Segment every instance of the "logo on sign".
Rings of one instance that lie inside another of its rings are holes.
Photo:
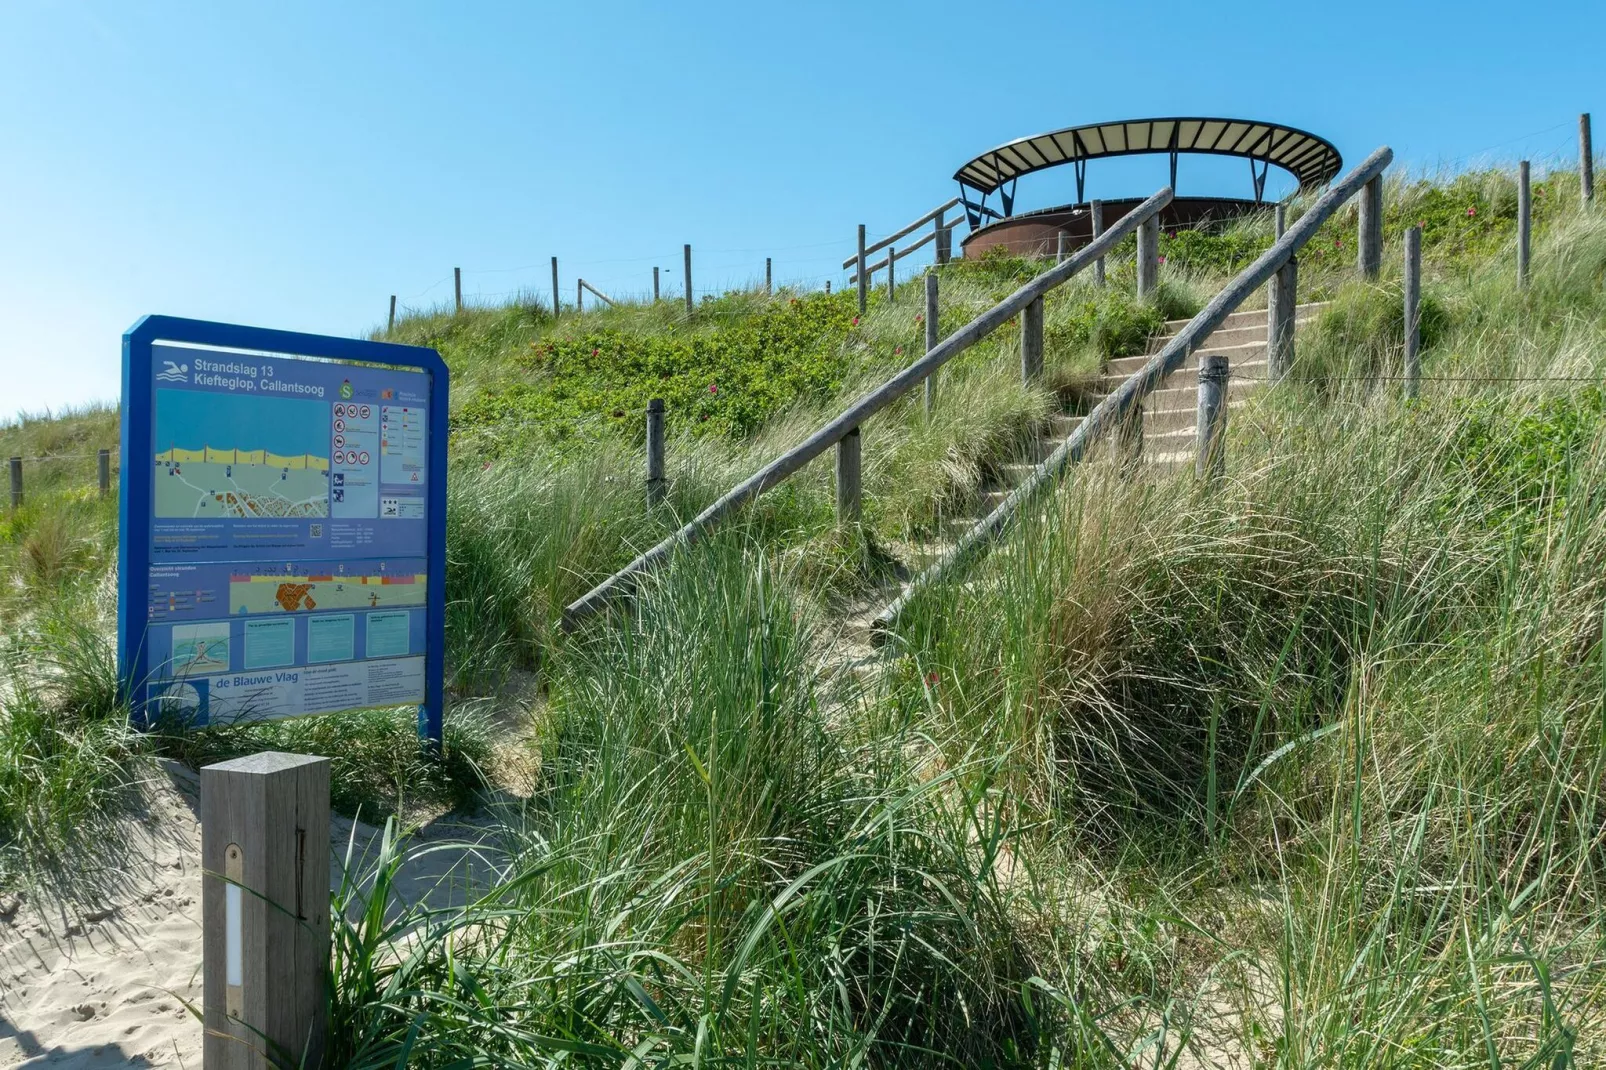
[[[169,382],[188,382],[188,364],[179,364],[169,360],[163,360],[164,370],[154,375],[157,380]]]
[[[339,389],[339,394],[342,399],[349,400],[353,395],[353,389],[350,380],[344,380]]]

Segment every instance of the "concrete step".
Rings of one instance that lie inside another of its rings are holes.
[[[1145,425],[1151,415],[1174,409],[1186,409],[1190,411],[1197,405],[1198,382],[1162,388],[1151,393],[1145,401]],[[1264,386],[1264,361],[1259,380],[1237,377],[1229,378],[1227,389],[1229,399],[1245,395]],[[1103,400],[1103,394],[1093,396],[1095,402]]]
[[[1265,308],[1236,311],[1228,315],[1218,330],[1252,325],[1258,320],[1263,325],[1267,316]],[[1317,314],[1329,304],[1329,302],[1311,302],[1296,305],[1296,321]],[[1166,334],[1174,334],[1189,323],[1189,319],[1166,320],[1164,327]]]
[[[1144,420],[1145,452],[1154,436],[1184,428],[1191,435],[1196,423],[1197,410],[1195,393],[1193,402],[1185,406],[1173,406],[1161,410],[1145,411]],[[1228,410],[1230,419],[1232,411],[1240,408],[1247,403],[1247,396],[1233,397],[1229,390]]]
[[[1173,376],[1185,371],[1198,369],[1200,354],[1220,354],[1228,357],[1230,366],[1235,368],[1241,360],[1264,359],[1266,347],[1265,339],[1232,346],[1206,346],[1190,354],[1173,374]],[[1145,365],[1153,354],[1116,358],[1110,361],[1100,383],[1108,388],[1120,383]]]

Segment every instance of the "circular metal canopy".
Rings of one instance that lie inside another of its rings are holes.
[[[1174,117],[1116,121],[1068,128],[1015,140],[982,154],[961,167],[953,177],[985,195],[1026,174],[1071,162],[1081,168],[1088,159],[1129,155],[1170,153],[1174,159],[1178,153],[1229,155],[1275,165],[1294,176],[1302,188],[1323,186],[1339,173],[1343,160],[1333,144],[1311,133],[1280,124],[1229,118]]]

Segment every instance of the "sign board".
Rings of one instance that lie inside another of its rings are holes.
[[[118,629],[119,671],[136,719],[146,723],[170,713],[194,723],[285,717],[353,709],[418,705],[420,732],[438,742],[442,734],[447,368],[433,349],[152,316],[140,320],[124,337]]]

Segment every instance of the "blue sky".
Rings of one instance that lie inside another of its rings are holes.
[[[645,292],[656,263],[677,290],[681,243],[694,244],[696,289],[718,289],[759,277],[768,254],[780,282],[838,280],[858,222],[885,233],[953,194],[952,172],[973,154],[1015,137],[1080,122],[1158,114],[1229,114],[1287,122],[1330,137],[1352,163],[1385,142],[1411,168],[1571,156],[1580,110],[1606,120],[1606,83],[1599,78],[1606,4],[1571,0],[1531,3],[1182,3],[594,4],[462,3],[97,3],[8,0],[0,6],[0,417],[117,396],[121,332],[141,314],[157,312],[351,336],[381,323],[390,293],[412,308],[451,300],[451,268],[462,266],[467,298],[489,300],[522,288],[549,292],[548,256],[559,256],[566,299],[579,273],[607,292]],[[1090,167],[1089,196],[1151,191],[1165,182],[1165,161]],[[1243,193],[1248,169],[1183,163],[1181,191]],[[1071,199],[1063,184],[1021,182],[1022,208]]]

